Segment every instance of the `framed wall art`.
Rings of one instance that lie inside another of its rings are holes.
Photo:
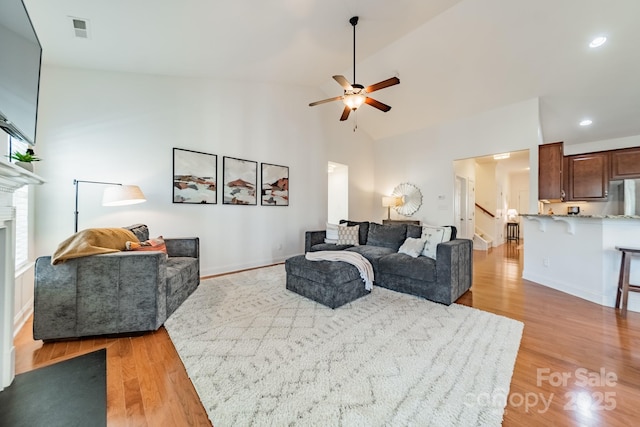
[[[194,204],[217,204],[217,155],[177,148],[173,148],[173,203]]]
[[[266,163],[261,163],[261,204],[267,206],[289,206],[289,168],[286,166],[277,165]]]
[[[224,156],[223,161],[223,204],[242,205],[257,205],[257,162]]]

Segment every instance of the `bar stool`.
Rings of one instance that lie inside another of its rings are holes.
[[[616,245],[616,249],[622,252],[621,260],[621,264],[619,276],[619,280],[616,299],[616,309],[621,307],[621,316],[625,318],[627,313],[628,293],[631,292],[640,292],[640,286],[630,284],[629,282],[631,258],[632,258],[633,254],[640,254],[640,248],[635,248],[617,247]]]
[[[519,240],[519,223],[512,222],[508,222],[507,225],[507,241],[512,240],[520,241]]]

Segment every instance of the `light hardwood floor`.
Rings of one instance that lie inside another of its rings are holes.
[[[459,299],[459,303],[519,320],[526,324],[509,392],[489,396],[468,396],[470,405],[492,399],[508,401],[503,426],[637,426],[640,419],[640,313],[630,312],[625,320],[619,317],[614,309],[600,306],[522,279],[522,246],[511,242],[489,252],[474,251],[474,282],[472,290]],[[88,339],[43,344],[33,340],[29,321],[16,338],[16,372],[21,373],[101,348],[107,348],[107,414],[109,426],[205,426],[210,425],[205,411],[164,328],[137,337]]]

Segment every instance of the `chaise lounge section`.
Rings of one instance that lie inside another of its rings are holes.
[[[286,289],[334,309],[353,301],[370,293],[365,286],[356,266],[340,261],[311,261],[306,259],[304,254],[289,258],[285,261],[286,277]]]

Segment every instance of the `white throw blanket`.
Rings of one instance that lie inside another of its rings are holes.
[[[355,266],[358,270],[365,284],[365,289],[371,291],[373,286],[374,278],[374,272],[371,263],[363,256],[357,253],[348,251],[317,251],[315,252],[307,252],[305,256],[306,260],[317,261],[323,260],[334,261],[340,261],[348,263]]]

